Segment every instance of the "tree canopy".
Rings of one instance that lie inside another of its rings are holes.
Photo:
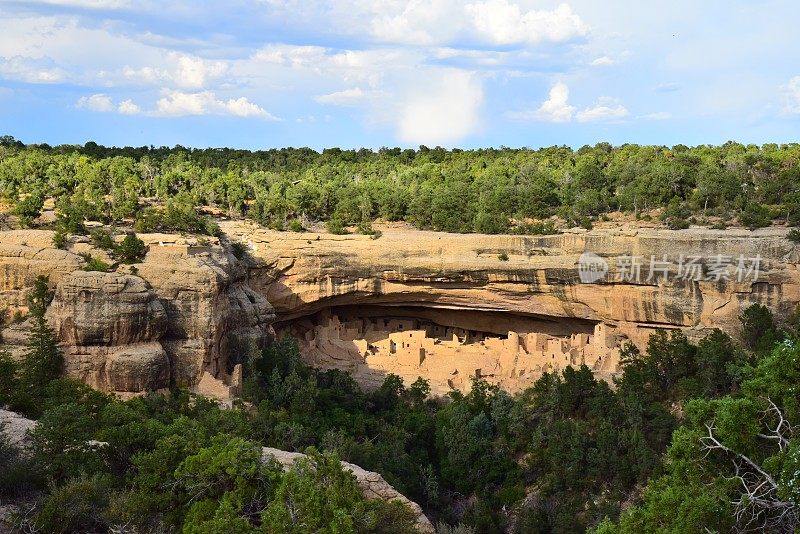
[[[21,225],[33,225],[47,197],[58,199],[60,225],[71,233],[82,233],[84,220],[135,224],[137,231],[170,230],[216,235],[219,229],[195,208],[208,205],[230,216],[247,216],[275,229],[298,228],[298,221],[330,221],[334,230],[378,219],[407,221],[419,227],[452,232],[529,232],[526,221],[558,215],[566,224],[587,225],[611,211],[623,211],[646,217],[652,209],[663,208],[662,218],[671,228],[686,228],[690,220],[703,225],[710,217],[756,229],[776,220],[794,225],[800,223],[800,144],[744,145],[732,142],[719,146],[643,146],[630,144],[614,147],[605,143],[573,149],[564,146],[530,149],[447,150],[440,148],[357,150],[290,148],[252,151],[223,148],[194,149],[182,147],[105,147],[92,143],[52,147],[7,141],[0,144],[0,195],[12,204]]]

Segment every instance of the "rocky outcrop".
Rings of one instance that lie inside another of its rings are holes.
[[[420,532],[427,533],[434,533],[434,528],[418,504],[410,500],[396,490],[378,473],[367,471],[356,465],[346,462],[342,462],[342,466],[354,475],[358,484],[366,498],[400,502],[412,510],[417,519],[417,527]],[[273,459],[283,466],[284,470],[291,469],[297,460],[305,457],[305,454],[264,447],[262,451],[263,462]]]
[[[0,311],[5,310],[10,317],[17,312],[23,313],[27,311],[27,296],[36,278],[41,275],[49,276],[52,284],[56,283],[63,277],[81,268],[85,262],[79,255],[54,248],[53,243],[53,232],[41,230],[16,230],[0,232]]]
[[[48,309],[47,318],[55,330],[65,354],[65,373],[98,389],[123,393],[131,393],[168,388],[170,379],[170,363],[166,353],[158,340],[167,331],[167,319],[164,307],[142,278],[125,274],[77,271],[62,278],[57,284],[53,300]]]
[[[52,231],[16,231],[0,233],[0,310],[27,312],[26,297],[38,275],[48,275],[56,294],[47,314],[65,352],[67,373],[99,389],[130,394],[176,385],[211,390],[214,396],[230,396],[236,394],[236,366],[251,345],[261,346],[270,339],[274,314],[268,300],[247,286],[247,270],[214,238],[202,241],[174,235],[156,234],[139,235],[150,248],[143,261],[133,266],[119,266],[116,273],[83,272],[85,261],[80,255],[52,248]],[[3,343],[16,354],[25,343],[25,324],[17,324],[3,332]],[[84,239],[69,248],[99,256],[103,254]]]
[[[170,358],[175,382],[180,385],[196,385],[205,371],[214,377],[222,377],[233,371],[237,358],[250,344],[261,345],[269,339],[274,313],[270,303],[247,285],[247,270],[215,240],[202,244],[173,235],[152,234],[139,236],[149,245],[149,251],[143,263],[136,265],[138,275],[145,279],[166,308],[168,328],[161,341]]]
[[[36,425],[35,421],[26,418],[16,413],[0,408],[0,429],[6,437],[11,445],[23,449],[27,448],[28,444],[27,439],[28,433],[34,429]]]
[[[59,340],[66,345],[85,346],[97,345],[106,346],[122,346],[158,340],[167,330],[167,316],[163,305],[141,277],[128,274],[76,271],[61,279],[56,288],[53,301],[48,309],[48,318],[55,327]]]

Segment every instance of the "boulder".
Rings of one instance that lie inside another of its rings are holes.
[[[137,392],[150,391],[168,388],[170,384],[170,363],[164,348],[157,342],[141,343],[129,346],[116,348],[107,355],[106,362],[106,374],[107,388],[112,391],[121,392]]]

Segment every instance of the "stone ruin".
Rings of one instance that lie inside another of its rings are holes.
[[[327,309],[318,313],[314,319],[296,320],[279,329],[279,335],[292,335],[297,337],[301,352],[310,365],[325,369],[340,369],[350,372],[358,383],[368,389],[378,388],[388,373],[399,375],[408,386],[419,377],[428,379],[433,394],[445,394],[454,389],[468,391],[473,377],[482,378],[511,392],[520,391],[530,386],[546,372],[559,372],[565,368],[587,365],[598,378],[608,379],[619,370],[620,340],[613,328],[601,323],[596,324],[592,333],[581,332],[560,336],[537,332],[508,332],[506,336],[475,330],[441,325],[428,320],[409,317],[366,317],[350,316],[343,318]]]

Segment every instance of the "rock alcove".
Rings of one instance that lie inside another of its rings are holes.
[[[274,326],[278,336],[294,335],[305,359],[317,368],[346,370],[363,386],[370,389],[380,386],[387,374],[398,374],[408,386],[420,377],[428,380],[434,393],[443,394],[453,389],[468,390],[474,377],[479,377],[513,392],[528,387],[545,372],[585,364],[598,375],[611,375],[618,369],[620,340],[613,328],[603,324],[581,319],[521,315],[502,311],[429,306],[371,304],[332,306],[292,319],[278,319]]]

